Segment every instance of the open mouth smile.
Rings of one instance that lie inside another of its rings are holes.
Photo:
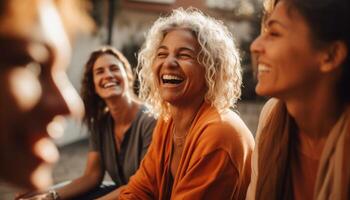
[[[111,82],[107,82],[102,85],[103,88],[109,88],[118,86],[121,84],[117,81],[109,81]]]
[[[259,64],[258,67],[258,72],[270,72],[271,71],[270,67],[269,67],[264,64]]]
[[[176,75],[164,74],[166,75],[162,75],[161,79],[163,84],[179,84],[183,82],[185,80],[181,77]]]

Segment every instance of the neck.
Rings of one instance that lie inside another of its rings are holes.
[[[190,104],[191,105],[181,106],[171,106],[170,110],[173,121],[177,136],[182,136],[186,135],[190,128],[192,123],[204,101],[202,98],[200,101],[195,101]]]
[[[319,92],[312,92],[312,94],[300,96],[296,99],[290,99],[286,101],[285,100],[288,112],[294,119],[299,129],[299,131],[308,136],[309,138],[318,139],[326,138],[329,134],[332,128],[338,120],[342,112],[343,108],[340,103],[337,99],[334,90],[329,90],[329,93]]]
[[[107,106],[114,121],[121,125],[125,124],[129,124],[133,119],[137,112],[140,106],[135,100],[125,95],[125,96],[120,97],[116,97],[110,98],[105,100]]]

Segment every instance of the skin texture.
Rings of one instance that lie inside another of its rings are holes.
[[[122,95],[129,83],[128,82],[127,75],[122,63],[116,58],[112,55],[106,54],[99,57],[96,61],[93,67],[93,76],[95,89],[97,94],[103,99],[107,99],[111,97],[116,96]],[[103,87],[108,83],[115,83],[117,84],[107,88]]]
[[[263,30],[261,34],[251,45],[251,51],[257,56],[258,68],[258,83],[256,87],[256,91],[259,95],[280,97],[285,99],[291,96],[303,96],[309,94],[310,88],[314,88],[319,82],[321,73],[320,68],[320,59],[323,52],[313,47],[311,41],[311,35],[307,24],[300,14],[294,11],[289,12],[287,7],[283,1],[277,5],[275,10],[266,22]],[[263,64],[267,69],[263,71],[262,66]]]
[[[166,34],[158,49],[156,58],[153,67],[153,72],[155,75],[160,94],[163,100],[176,105],[188,104],[188,99],[199,98],[203,98],[206,91],[206,85],[204,76],[205,74],[205,68],[199,64],[197,60],[197,56],[200,50],[200,46],[196,39],[190,31],[185,29],[175,29]],[[179,77],[184,80],[178,85],[163,83],[162,78],[163,75],[174,75]]]
[[[0,36],[0,50],[1,54],[0,65],[0,88],[1,92],[0,101],[0,126],[1,130],[0,139],[0,179],[23,189],[43,189],[51,184],[51,166],[58,158],[58,152],[49,135],[56,135],[62,133],[62,116],[71,114],[77,117],[82,116],[83,110],[82,101],[70,83],[65,72],[70,58],[71,46],[55,5],[50,1],[42,0],[40,1],[31,1],[32,13],[26,13],[26,27],[21,26],[17,21],[20,7],[12,7],[12,12],[5,13],[6,19],[2,24]]]

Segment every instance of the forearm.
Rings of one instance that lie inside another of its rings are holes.
[[[70,199],[79,195],[81,195],[91,190],[99,185],[101,181],[97,178],[92,176],[83,176],[79,178],[72,181],[72,182],[65,186],[56,190],[61,199]]]

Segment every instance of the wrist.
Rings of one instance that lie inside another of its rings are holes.
[[[52,189],[48,191],[48,193],[51,199],[54,200],[60,200],[61,199],[57,191],[53,189]]]

